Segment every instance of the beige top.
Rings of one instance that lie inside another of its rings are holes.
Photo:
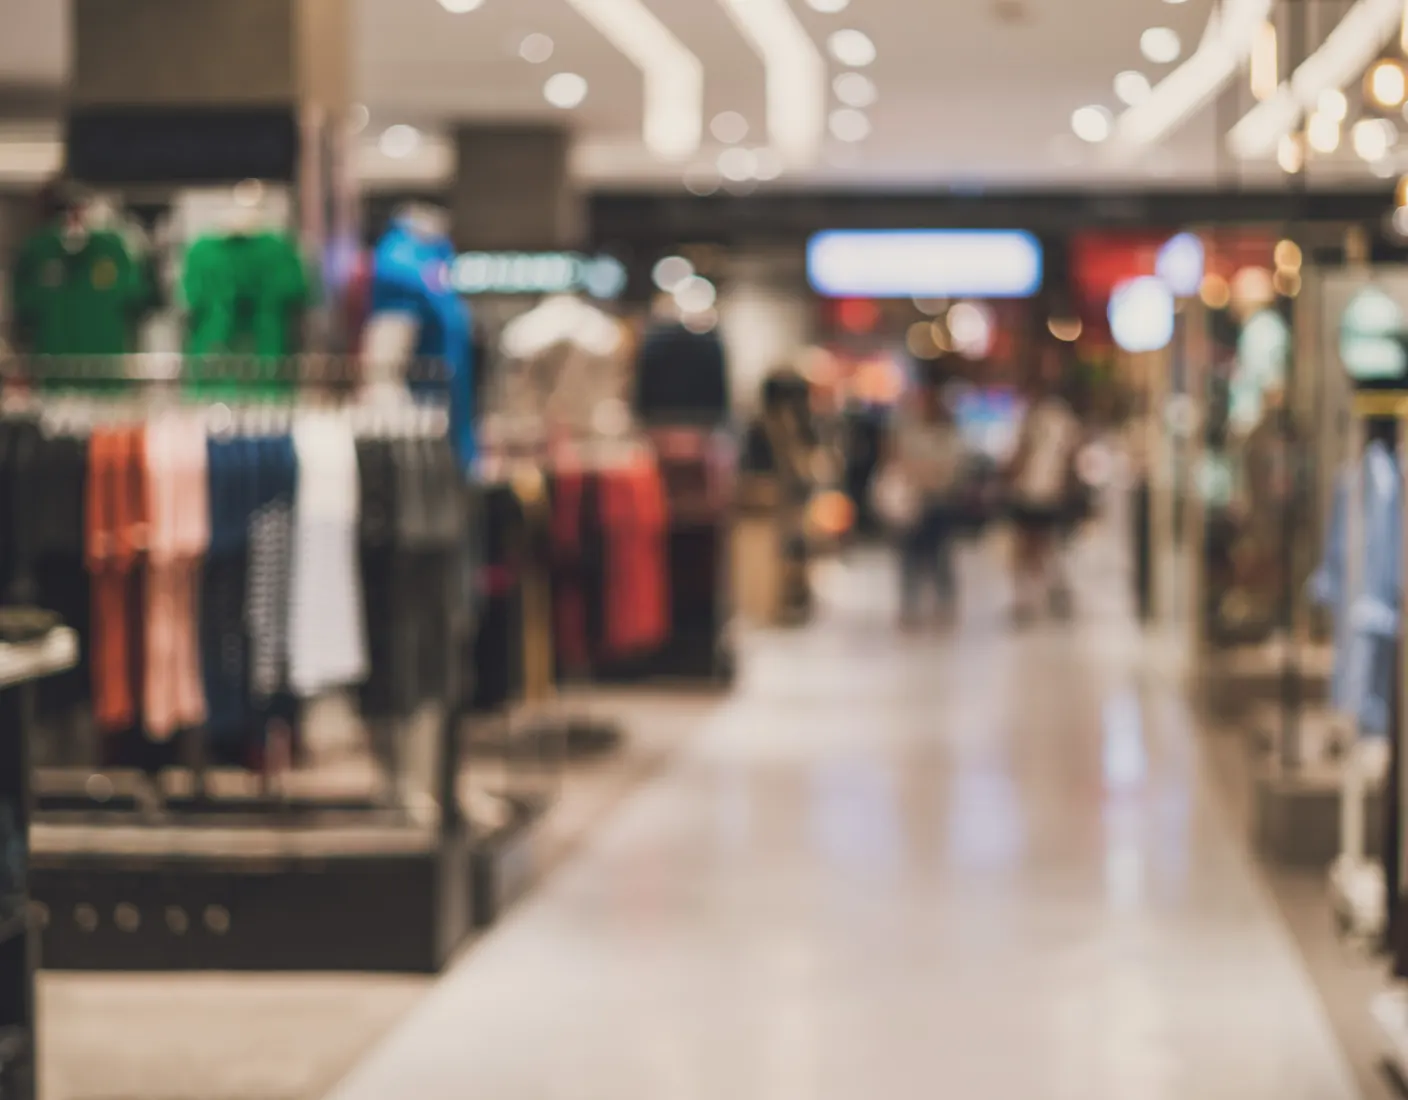
[[[950,421],[925,421],[912,406],[904,406],[898,412],[894,430],[895,457],[914,489],[929,499],[940,499],[950,496],[956,491],[963,472],[966,456],[963,440],[957,428]]]

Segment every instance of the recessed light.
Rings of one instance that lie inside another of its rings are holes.
[[[1152,90],[1148,78],[1140,71],[1128,70],[1118,73],[1114,81],[1114,90],[1117,97],[1128,106],[1137,106],[1148,99]]]
[[[694,275],[684,280],[673,292],[674,299],[681,311],[688,314],[704,312],[713,308],[717,298],[717,292],[713,283],[704,277]]]
[[[1306,137],[1311,149],[1318,153],[1325,154],[1333,153],[1338,149],[1341,138],[1340,121],[1331,116],[1317,112],[1311,115],[1306,128]]]
[[[840,108],[830,114],[829,125],[832,135],[839,141],[850,143],[862,142],[871,132],[871,123],[864,113],[853,108]]]
[[[808,5],[817,12],[825,14],[836,14],[846,9],[849,5],[850,0],[807,0]]]
[[[1176,31],[1167,27],[1151,27],[1143,32],[1140,41],[1141,52],[1146,59],[1157,64],[1168,64],[1178,60],[1182,50],[1181,40]]]
[[[551,58],[554,52],[555,44],[552,38],[545,34],[535,32],[525,36],[519,46],[518,53],[522,59],[534,64],[542,64]]]
[[[1388,119],[1360,119],[1352,128],[1351,135],[1354,151],[1362,160],[1376,162],[1384,158],[1398,139],[1397,129]]]
[[[671,255],[663,258],[655,264],[652,270],[652,280],[658,289],[667,293],[672,293],[695,274],[694,265],[687,259],[677,255]]]
[[[552,75],[544,84],[544,97],[552,106],[562,109],[575,109],[585,100],[588,90],[588,84],[585,78],[578,74],[569,72],[563,72]]]
[[[1395,59],[1385,58],[1375,63],[1370,69],[1366,78],[1365,87],[1368,97],[1378,106],[1386,109],[1400,107],[1408,98],[1408,72],[1402,62]]]
[[[833,57],[842,64],[856,68],[866,67],[875,61],[877,53],[874,43],[864,32],[854,29],[843,29],[832,33],[828,40],[828,47]]]
[[[387,128],[379,137],[379,148],[384,155],[393,159],[403,159],[412,155],[421,144],[421,134],[415,127],[404,124],[398,124]]]
[[[736,144],[742,141],[747,137],[749,130],[749,125],[745,117],[738,112],[730,110],[722,112],[715,116],[710,125],[711,132],[716,139],[725,144]]]
[[[1093,144],[1104,142],[1110,135],[1112,123],[1111,113],[1103,106],[1089,105],[1078,109],[1071,115],[1071,126],[1073,131],[1081,140]]]
[[[464,14],[475,11],[482,6],[484,0],[438,0],[444,10],[453,14]]]
[[[756,179],[766,182],[778,179],[784,171],[784,163],[781,155],[769,148],[762,148],[755,151],[755,158],[754,175]]]
[[[878,97],[878,91],[875,84],[870,78],[859,72],[842,72],[833,79],[833,90],[838,100],[844,105],[855,108],[865,108],[873,105]]]
[[[756,167],[756,157],[752,150],[736,146],[723,150],[718,159],[718,170],[726,181],[739,182],[753,178]]]

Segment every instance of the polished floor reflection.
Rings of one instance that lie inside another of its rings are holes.
[[[335,1094],[337,1100],[462,1100],[935,1100],[1337,1100],[1357,1095],[1308,982],[1238,834],[1218,807],[1178,685],[1130,624],[1106,544],[1083,548],[1078,621],[1015,632],[1006,625],[999,565],[992,555],[971,555],[964,567],[971,600],[956,630],[902,638],[892,629],[892,577],[884,560],[865,556],[822,575],[826,611],[810,629],[748,638],[743,682],[692,743],[487,939],[480,942]]]

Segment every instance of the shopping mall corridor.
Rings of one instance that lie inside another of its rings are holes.
[[[935,1100],[1337,1100],[1357,1095],[1310,986],[1237,831],[1217,803],[1176,678],[1151,655],[1126,613],[1118,556],[1107,542],[1081,549],[1078,621],[1015,632],[1006,622],[1000,559],[988,552],[963,563],[970,602],[956,630],[901,638],[892,628],[892,580],[882,557],[865,554],[821,573],[822,613],[810,629],[747,638],[742,683],[699,736],[488,938],[474,947],[402,1024],[335,1092],[336,1100],[463,1100]]]

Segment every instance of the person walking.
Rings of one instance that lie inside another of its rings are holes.
[[[901,587],[900,619],[902,627],[912,628],[920,622],[926,581],[933,584],[942,620],[949,621],[956,617],[958,596],[954,560],[958,497],[968,461],[964,441],[943,393],[941,379],[933,375],[923,379],[897,409],[890,442],[892,475],[902,479],[914,497],[913,515],[899,531],[898,544]]]

